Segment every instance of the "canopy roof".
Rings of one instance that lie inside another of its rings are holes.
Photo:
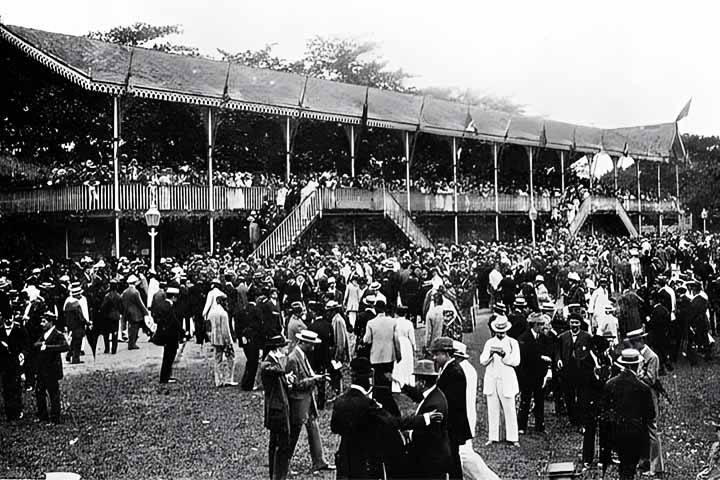
[[[124,94],[162,100],[353,124],[361,124],[366,110],[367,125],[371,126],[506,143],[591,153],[603,150],[612,155],[627,154],[637,159],[663,162],[686,157],[676,122],[647,126],[606,129],[566,123],[535,117],[513,115],[426,96],[405,94],[289,73],[252,68],[233,63],[168,53],[139,47],[129,47],[88,38],[0,24],[0,38],[60,75],[88,90],[118,95]]]

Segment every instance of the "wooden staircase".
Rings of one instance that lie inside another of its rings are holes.
[[[391,220],[404,233],[407,238],[417,246],[424,248],[428,248],[433,246],[432,242],[422,230],[412,219],[408,212],[402,206],[392,194],[384,190],[383,193],[383,205],[384,215]]]
[[[599,197],[591,197],[585,199],[581,204],[576,215],[571,223],[569,227],[570,235],[575,236],[579,232],[589,216],[598,213],[614,213],[619,216],[623,224],[631,237],[637,237],[638,233],[621,202],[617,198]]]

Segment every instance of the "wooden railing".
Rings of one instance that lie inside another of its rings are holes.
[[[0,212],[7,213],[110,211],[114,210],[114,195],[112,185],[92,186],[71,186],[28,190],[12,192],[0,192]],[[122,184],[120,188],[120,211],[146,211],[154,201],[159,210],[186,211],[209,211],[208,190],[206,186],[183,185],[154,187],[138,184]],[[351,188],[323,189],[322,201],[324,210],[361,210],[384,212],[383,189],[369,190]],[[265,197],[274,203],[277,193],[277,189],[262,187],[233,187],[215,186],[214,191],[214,207],[216,211],[231,210],[261,210]],[[425,194],[418,192],[410,192],[410,212],[434,212],[454,213],[454,194]],[[495,213],[495,197],[461,192],[458,196],[457,213]],[[501,194],[498,198],[499,213],[528,213],[531,201],[528,196]],[[676,203],[672,201],[649,202],[642,201],[642,212],[674,214],[678,211]],[[559,199],[554,197],[535,197],[535,206],[539,213],[548,213],[559,204]],[[407,211],[407,193],[399,191],[389,193]],[[627,200],[622,202],[628,213],[638,213],[638,200]],[[608,197],[608,201],[616,200]]]
[[[432,247],[432,243],[425,233],[417,225],[412,219],[406,210],[401,205],[394,196],[387,192],[384,201],[384,214],[394,222],[401,230],[414,244],[423,248]]]
[[[268,236],[264,239],[253,253],[253,256],[261,258],[268,258],[282,253],[294,244],[295,242],[302,234],[322,212],[323,206],[323,191],[315,190],[298,204]]]

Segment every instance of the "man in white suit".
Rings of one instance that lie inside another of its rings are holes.
[[[377,396],[383,398],[385,394],[391,396],[391,375],[395,363],[401,360],[399,337],[396,330],[396,319],[386,315],[386,302],[382,299],[376,299],[374,308],[378,315],[368,322],[363,342],[370,345],[370,359],[374,372],[374,390],[377,400],[382,404],[387,404]]]
[[[457,341],[453,341],[454,357],[462,369],[466,379],[466,390],[467,416],[472,436],[475,436],[477,418],[476,403],[478,377],[476,369],[470,363],[466,345]],[[464,478],[474,480],[499,480],[499,477],[493,472],[489,468],[478,453],[474,451],[471,438],[461,445],[459,450],[463,474]]]
[[[483,392],[487,399],[488,405],[488,439],[486,446],[499,441],[499,433],[500,409],[501,405],[505,416],[506,434],[506,440],[515,446],[519,446],[519,436],[515,402],[515,398],[519,392],[519,387],[514,368],[520,364],[520,350],[518,342],[505,334],[512,327],[506,316],[497,315],[490,325],[490,329],[495,335],[486,342],[480,357],[480,363],[486,367]]]

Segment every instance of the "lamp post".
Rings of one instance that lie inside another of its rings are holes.
[[[150,207],[145,214],[145,220],[147,225],[150,229],[149,233],[151,240],[150,258],[151,260],[151,268],[154,272],[155,268],[155,238],[157,234],[156,228],[159,225],[161,216],[160,212],[157,208],[157,206],[153,203]]]

